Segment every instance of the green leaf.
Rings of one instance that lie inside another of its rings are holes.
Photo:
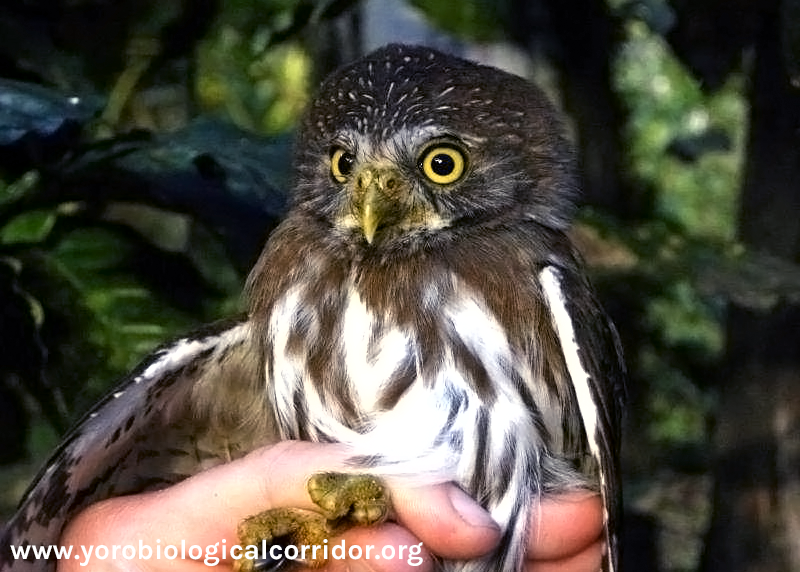
[[[57,218],[56,212],[51,211],[30,211],[21,214],[0,230],[0,243],[35,243],[43,241],[51,231]]]
[[[498,2],[487,0],[467,0],[455,2],[440,0],[411,0],[411,4],[423,12],[428,19],[436,26],[446,31],[462,38],[482,42],[494,40],[502,36],[502,28]]]
[[[0,180],[0,206],[12,202],[29,193],[37,186],[40,180],[40,174],[36,171],[29,171],[10,184],[5,184]]]
[[[20,142],[26,137],[32,138],[37,141],[50,138],[65,130],[69,130],[83,124],[97,112],[97,102],[90,97],[86,100],[35,84],[4,79],[0,78],[0,145],[5,146]]]

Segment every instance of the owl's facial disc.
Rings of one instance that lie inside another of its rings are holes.
[[[360,140],[360,134],[342,136],[343,143],[335,143],[330,149],[328,166],[330,179],[340,188],[340,210],[335,216],[335,223],[340,229],[361,234],[369,245],[400,237],[432,232],[450,226],[456,211],[442,207],[441,199],[453,195],[471,171],[466,144],[438,129],[425,131],[401,131],[389,140],[380,141]]]
[[[419,178],[403,170],[398,164],[398,159],[373,154],[360,160],[345,148],[336,146],[332,150],[330,156],[330,174],[334,182],[341,186],[344,202],[336,222],[337,226],[350,232],[358,231],[370,246],[378,240],[401,236],[419,230],[428,231],[446,227],[449,223],[422,194]],[[449,148],[434,154],[428,149],[420,160],[418,168],[428,178],[441,177],[452,169],[459,168],[459,159]]]

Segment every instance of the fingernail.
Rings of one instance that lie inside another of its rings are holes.
[[[476,503],[476,501],[470,497],[463,491],[456,487],[452,487],[449,492],[449,497],[454,508],[465,522],[473,526],[478,527],[491,528],[499,531],[499,525],[492,519],[490,514]]]

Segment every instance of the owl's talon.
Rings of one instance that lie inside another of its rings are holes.
[[[346,517],[351,521],[360,525],[372,525],[384,521],[389,511],[389,498],[383,485],[379,479],[373,476],[367,475],[339,473],[317,473],[310,478],[307,486],[309,494],[313,502],[322,509],[330,520],[340,519]]]
[[[238,538],[243,550],[243,557],[234,563],[234,572],[253,572],[255,568],[254,561],[244,556],[247,552],[246,546],[255,545],[260,552],[263,540],[269,544],[274,540],[284,537],[290,539],[287,543],[296,547],[311,546],[323,547],[324,541],[334,534],[326,518],[317,512],[290,508],[280,508],[265,511],[242,520],[237,529]],[[322,557],[323,551],[313,549],[303,556],[295,560],[311,568],[321,567],[328,561]]]
[[[253,572],[255,567],[254,561],[248,558],[243,557],[240,559],[234,560],[233,567],[233,572]]]
[[[269,510],[249,517],[240,522],[237,531],[240,543],[246,555],[246,546],[253,545],[260,548],[264,540],[268,543],[285,536],[293,546],[323,546],[325,541],[343,529],[343,524],[372,525],[383,521],[388,514],[389,500],[385,489],[379,479],[372,476],[337,473],[318,473],[309,478],[308,489],[311,500],[321,508],[325,515],[317,512],[299,509],[283,508]],[[322,567],[326,562],[321,551],[311,553],[307,558],[297,558],[297,562],[313,568]],[[234,563],[234,572],[252,572],[255,568],[253,560],[244,557]]]

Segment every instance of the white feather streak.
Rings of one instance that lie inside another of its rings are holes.
[[[580,348],[577,342],[572,320],[566,306],[559,273],[554,267],[548,266],[543,269],[539,276],[540,280],[565,359],[567,367],[576,395],[590,450],[599,463],[600,457],[599,445],[596,438],[596,433],[598,422],[598,412],[592,396],[590,385],[590,376],[581,363],[579,352]]]

